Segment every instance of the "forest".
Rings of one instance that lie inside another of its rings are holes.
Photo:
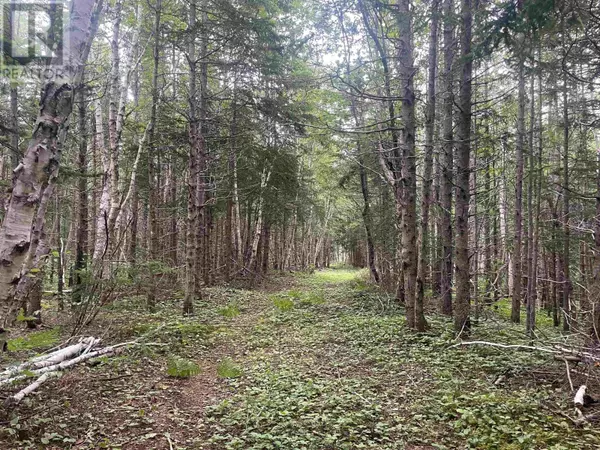
[[[600,3],[589,0],[0,0],[0,449],[407,449],[600,449],[600,28]]]

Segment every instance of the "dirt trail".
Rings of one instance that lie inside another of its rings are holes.
[[[234,392],[229,380],[218,375],[217,369],[222,360],[231,360],[243,367],[248,350],[245,339],[268,310],[274,308],[269,297],[298,285],[299,278],[276,276],[254,291],[234,291],[233,296],[241,311],[236,317],[224,318],[213,313],[210,320],[200,320],[206,311],[197,307],[197,318],[203,323],[215,322],[216,331],[210,338],[210,344],[197,349],[194,342],[188,342],[184,351],[200,366],[200,374],[186,379],[167,377],[165,366],[170,352],[146,355],[125,355],[104,359],[100,365],[81,366],[64,374],[58,381],[46,384],[9,415],[0,419],[0,444],[1,449],[35,448],[39,447],[85,449],[92,448],[137,449],[201,448],[210,433],[205,427],[205,410],[207,406],[216,405]],[[230,302],[231,293],[225,288],[214,288],[209,293],[208,303],[215,299],[216,304],[208,306],[212,310]],[[110,327],[126,335],[129,331],[117,328],[125,323],[134,329],[137,315],[125,320],[110,314]],[[159,315],[151,320],[160,323],[164,318]]]
[[[404,327],[404,312],[393,299],[366,282],[366,273],[352,270],[330,270],[310,274],[273,276],[260,288],[249,290],[220,287],[208,289],[193,318],[180,317],[180,299],[162,302],[160,311],[151,315],[134,299],[122,301],[99,318],[98,330],[110,325],[121,341],[138,335],[169,344],[166,348],[142,348],[67,372],[61,379],[47,384],[0,423],[0,449],[66,448],[71,449],[292,450],[416,450],[470,448],[533,448],[600,449],[600,431],[574,429],[544,406],[552,402],[558,410],[567,410],[571,401],[569,389],[539,379],[539,373],[550,374],[548,379],[564,379],[564,367],[536,353],[506,353],[477,348],[453,349],[452,320],[434,315],[427,317],[432,327],[428,333],[416,334]],[[189,378],[173,378],[166,371],[173,356],[198,363],[200,373]],[[496,321],[480,323],[474,330],[478,339],[498,340]],[[507,322],[504,327],[507,338],[518,344],[523,333]],[[500,375],[505,375],[503,386],[493,383]]]

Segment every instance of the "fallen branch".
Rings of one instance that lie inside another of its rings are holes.
[[[558,355],[558,354],[553,357],[557,360],[566,361],[577,363],[582,362],[581,357],[574,355]]]
[[[0,373],[0,385],[4,384],[9,379],[13,378],[13,375],[28,369],[34,370],[49,366],[52,366],[79,354],[87,348],[91,348],[99,343],[100,339],[90,337],[82,339],[79,343],[58,350],[49,354],[36,357],[26,362],[16,366],[10,367]]]
[[[586,423],[591,423],[600,421],[600,412],[597,412],[586,416],[584,415],[581,417],[575,420],[575,424],[579,426],[580,426]]]
[[[60,376],[61,372],[81,362],[107,355],[113,355],[125,347],[135,345],[150,345],[157,346],[169,344],[153,343],[141,343],[137,340],[117,344],[95,350],[91,350],[101,341],[97,338],[89,337],[80,339],[79,343],[55,351],[49,354],[36,357],[24,363],[4,370],[0,375],[0,386],[6,384],[25,379],[33,375],[38,376],[36,380],[17,393],[7,398],[5,402],[6,406],[16,405],[26,396],[37,389],[40,385],[52,378]]]
[[[60,363],[44,367],[30,371],[36,375],[40,375],[46,373],[67,369],[83,361],[102,356],[112,354],[121,348],[127,346],[137,344],[137,342],[133,341],[107,347],[87,353],[84,353],[72,359],[60,362]],[[26,377],[28,375],[20,375],[11,379],[5,380],[1,383],[9,383]]]
[[[54,352],[50,354],[34,358],[31,360],[22,364],[7,369],[0,374],[0,385],[10,381],[13,375],[26,370],[36,371],[45,367],[56,365],[77,355],[91,348],[99,343],[100,339],[90,337],[81,340],[79,343]]]
[[[503,344],[491,342],[483,341],[465,341],[458,343],[451,346],[448,348],[453,348],[462,346],[479,345],[483,345],[501,348],[508,349],[522,349],[539,351],[556,354],[557,353],[555,350],[549,349],[542,347],[538,347],[525,345],[509,344]]]
[[[485,341],[464,341],[448,347],[451,348],[475,345],[483,345],[506,349],[520,349],[525,350],[538,351],[555,355],[555,358],[560,359],[566,358],[577,363],[583,359],[587,359],[593,361],[600,361],[600,357],[588,352],[580,351],[558,346],[553,349],[544,347],[526,345],[512,344],[503,344]]]
[[[570,387],[572,393],[574,390],[574,386],[571,377],[570,368],[569,363],[567,359],[564,359],[564,360],[566,367],[566,372]],[[585,391],[585,386],[581,386],[584,388],[584,393]],[[576,398],[577,400],[577,396],[576,394]]]
[[[31,393],[41,386],[45,382],[51,378],[59,377],[61,375],[60,372],[54,372],[50,373],[46,373],[41,376],[33,383],[29,385],[20,391],[16,394],[8,397],[5,401],[5,406],[7,407],[16,406],[23,398]]]

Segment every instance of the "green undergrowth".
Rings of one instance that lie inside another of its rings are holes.
[[[224,431],[212,434],[210,442],[219,448],[232,449],[299,449],[304,448],[319,449],[392,448],[392,434],[381,405],[370,400],[376,394],[360,380],[345,380],[341,383],[331,379],[313,377],[287,364],[275,368],[263,363],[254,367],[251,375],[253,383],[244,387],[239,394],[208,410],[211,425]]]
[[[504,320],[509,321],[511,317],[512,304],[510,298],[504,298],[495,302],[491,305],[492,311]],[[536,327],[541,328],[549,328],[553,327],[553,317],[546,312],[548,311],[538,310],[536,314]],[[526,316],[526,306],[524,305],[521,309],[521,319],[524,320]]]
[[[24,336],[21,336],[7,341],[8,350],[12,352],[30,350],[42,350],[56,345],[60,339],[60,328],[58,327],[49,330],[32,332],[31,332]]]
[[[463,448],[486,449],[591,449],[600,447],[600,435],[597,431],[576,429],[554,410],[569,411],[570,392],[559,389],[550,381],[536,380],[530,373],[553,369],[547,354],[527,351],[505,351],[486,346],[457,347],[451,319],[439,316],[429,316],[429,332],[418,334],[406,329],[402,310],[393,299],[368,283],[364,273],[348,270],[330,270],[296,277],[294,289],[271,294],[267,300],[271,305],[258,319],[250,332],[243,337],[248,353],[244,366],[244,377],[230,382],[234,392],[230,398],[209,408],[210,448],[239,449],[400,449],[424,446],[446,449]],[[517,344],[529,344],[521,326],[507,323],[501,315],[493,314],[474,323],[471,339]],[[494,384],[501,376],[505,383]]]
[[[174,356],[169,358],[168,363],[168,367],[167,371],[168,375],[173,377],[180,378],[188,378],[196,375],[200,373],[200,369],[198,365],[194,362],[186,359]]]
[[[542,352],[499,349],[487,346],[462,346],[456,339],[451,318],[428,315],[429,331],[418,334],[406,329],[403,309],[393,298],[368,282],[368,272],[342,268],[282,276],[271,281],[267,291],[216,287],[205,290],[203,299],[195,303],[195,316],[181,317],[181,295],[160,301],[155,312],[148,312],[143,297],[122,298],[101,313],[99,325],[117,331],[115,342],[136,340],[153,346],[137,346],[119,355],[104,358],[88,369],[93,378],[118,380],[125,374],[139,374],[144,378],[152,372],[148,385],[157,392],[172,383],[174,389],[189,389],[194,376],[213,377],[224,395],[210,397],[224,399],[208,407],[199,432],[194,431],[193,445],[180,447],[228,450],[296,449],[313,450],[376,449],[386,450],[419,449],[593,449],[600,448],[600,432],[592,428],[577,429],[561,412],[572,415],[572,394],[565,384],[564,367]],[[473,322],[470,340],[531,345],[522,326],[509,323],[506,315],[508,304],[503,300],[498,308],[488,307],[478,320]],[[59,329],[32,333],[10,342],[11,348],[30,352],[46,350],[60,338]],[[549,326],[539,314],[540,334],[549,341],[565,342],[561,332]],[[126,377],[122,381],[135,397],[135,386]],[[169,398],[180,391],[164,392]]]
[[[217,367],[217,372],[218,376],[222,378],[233,379],[241,377],[243,374],[242,368],[229,358],[226,358],[220,362]]]

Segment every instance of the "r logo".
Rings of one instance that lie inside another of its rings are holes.
[[[63,20],[64,6],[61,0],[55,0],[31,2],[14,0],[7,2],[0,1],[2,9],[2,33],[0,37],[2,52],[2,58],[1,62],[3,66],[27,65],[35,61],[43,65],[61,65],[63,58]]]

